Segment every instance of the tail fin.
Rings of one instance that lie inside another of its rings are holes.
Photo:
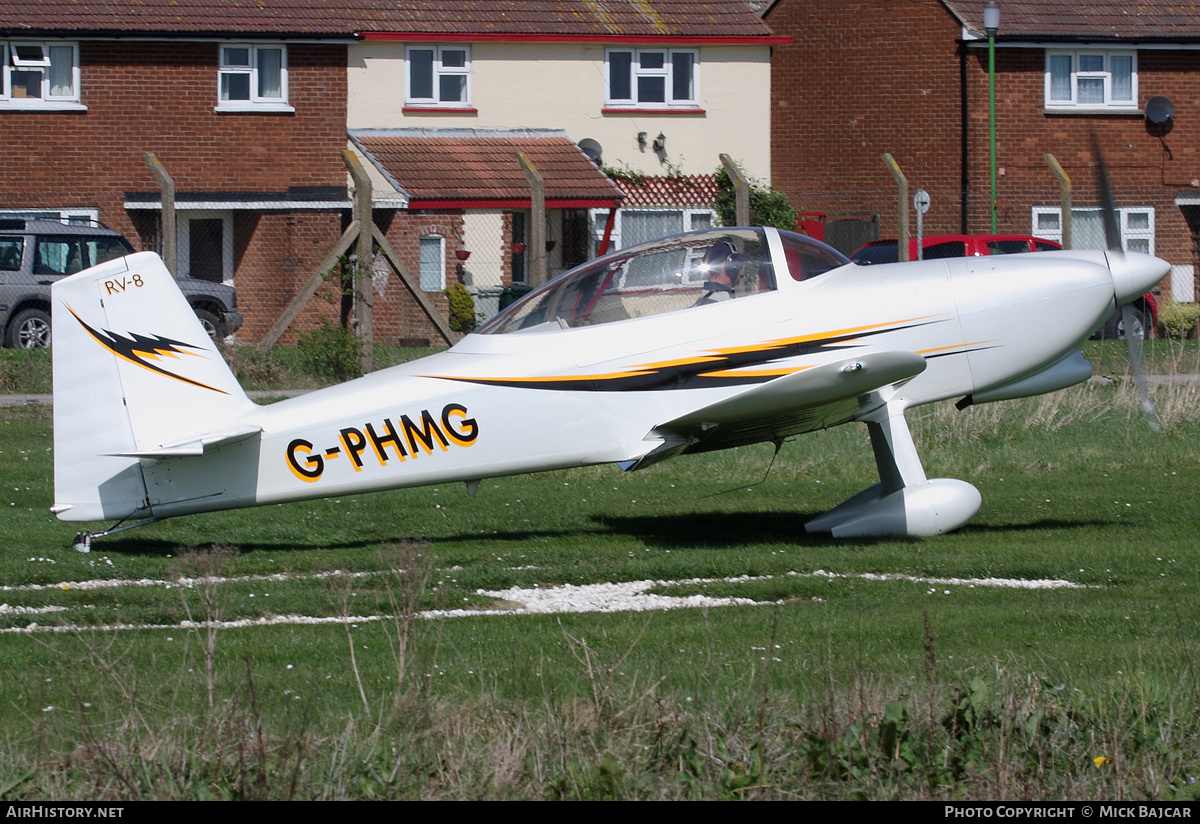
[[[54,418],[55,512],[64,521],[96,520],[154,514],[141,463],[145,459],[203,453],[203,445],[240,431],[235,422],[253,408],[157,254],[140,253],[93,267],[52,286]]]

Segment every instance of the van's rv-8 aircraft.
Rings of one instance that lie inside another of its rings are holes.
[[[979,511],[981,495],[964,480],[926,478],[904,417],[909,407],[957,397],[962,405],[1045,393],[1083,381],[1092,374],[1079,346],[1116,308],[1135,300],[1168,273],[1168,263],[1141,253],[1074,251],[939,260],[859,267],[817,240],[773,228],[721,228],[679,235],[619,250],[563,274],[530,293],[443,353],[376,372],[359,379],[264,407],[249,401],[156,254],[139,253],[83,271],[53,286],[55,515],[66,521],[118,521],[109,531],[79,533],[75,547],[87,552],[92,538],[173,516],[393,488],[463,481],[472,494],[482,478],[610,462],[631,471],[683,454],[772,441],[854,421],[866,422],[881,481],[805,525],[838,536],[931,536],[961,527]]]

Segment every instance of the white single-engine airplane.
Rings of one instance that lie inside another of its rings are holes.
[[[472,494],[482,478],[610,462],[632,471],[683,453],[772,441],[852,421],[867,423],[881,482],[807,523],[807,529],[841,535],[937,535],[964,525],[980,508],[980,493],[965,481],[926,478],[904,418],[906,408],[950,398],[977,403],[1049,392],[1080,382],[1092,374],[1078,347],[1116,308],[1139,297],[1167,273],[1168,263],[1137,253],[1069,251],[857,267],[832,248],[801,235],[769,228],[719,228],[648,242],[590,261],[535,290],[447,351],[265,407],[250,402],[157,256],[141,252],[65,278],[53,287],[55,515],[66,521],[143,520],[76,538],[85,552],[92,538],[171,516],[401,487],[464,481]]]

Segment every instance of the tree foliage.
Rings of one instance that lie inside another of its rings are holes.
[[[750,180],[750,194],[749,198],[750,214],[750,224],[756,226],[770,226],[787,230],[794,230],[798,215],[785,194],[763,186],[760,181]],[[717,170],[718,193],[712,205],[717,212],[723,224],[727,226],[736,225],[736,200],[733,183],[726,170],[722,167]]]

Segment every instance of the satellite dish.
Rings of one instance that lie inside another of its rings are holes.
[[[581,151],[595,164],[599,166],[602,160],[602,147],[596,140],[589,138],[585,138],[577,144]]]
[[[1173,122],[1174,118],[1174,108],[1171,100],[1163,96],[1153,96],[1147,102],[1145,108],[1146,119],[1151,124],[1162,127]]]

